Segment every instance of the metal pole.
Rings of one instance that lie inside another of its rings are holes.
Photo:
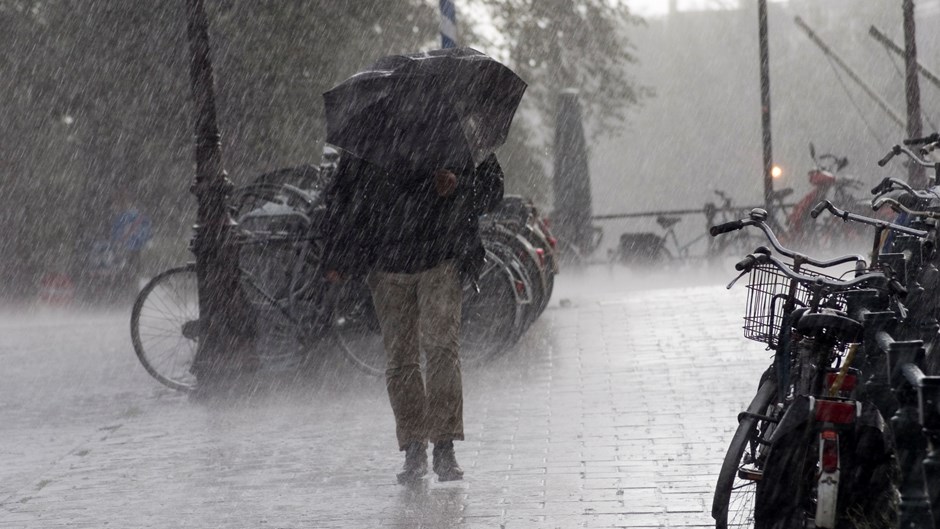
[[[797,16],[794,21],[822,51],[847,73],[847,74],[896,124],[903,128],[905,124],[904,120],[869,86],[837,55],[818,36],[801,18]]]
[[[923,463],[923,469],[928,497],[932,513],[940,513],[940,406],[940,377],[934,376],[922,377],[919,392],[919,403],[920,421],[928,441],[928,453]],[[940,526],[940,522],[935,514],[933,528]]]
[[[913,374],[921,373],[920,366],[923,362],[923,343],[918,341],[906,341],[887,344],[888,365],[892,388],[898,401],[898,409],[890,420],[891,430],[895,439],[897,459],[901,473],[901,479],[899,485],[899,527],[905,529],[927,529],[933,527],[933,522],[923,466],[927,453],[928,444],[920,420],[918,385]]]
[[[763,173],[764,191],[764,202],[765,208],[769,214],[773,215],[772,209],[773,197],[773,180],[772,173],[773,165],[771,127],[770,85],[769,74],[768,26],[767,4],[766,0],[759,0],[758,5],[759,39],[760,73],[761,113],[763,156],[764,169]]]
[[[239,303],[237,254],[232,243],[234,222],[226,209],[227,197],[232,188],[223,168],[220,136],[216,116],[213,73],[210,54],[207,17],[202,0],[186,0],[188,24],[187,31],[190,48],[190,75],[195,117],[195,150],[196,174],[190,190],[197,198],[197,220],[191,245],[196,261],[200,318],[200,338],[192,370],[201,383],[219,378],[222,371],[241,367],[234,362],[240,358],[236,355],[249,333],[236,320],[238,310],[246,305]]]
[[[886,47],[890,51],[902,58],[905,58],[905,51],[881,31],[872,25],[869,30],[869,34],[877,41]],[[919,72],[923,77],[936,87],[940,89],[940,78],[935,74],[924,66],[917,60],[916,65]]]
[[[905,52],[905,88],[907,111],[907,138],[918,138],[922,136],[922,129],[919,82],[917,67],[917,57],[915,31],[914,6],[914,0],[902,0]],[[916,188],[920,188],[927,184],[924,168],[914,162],[908,166],[909,174],[909,182]]]

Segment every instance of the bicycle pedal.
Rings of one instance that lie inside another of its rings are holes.
[[[739,468],[738,473],[738,477],[745,480],[752,481],[759,481],[762,479],[763,473],[762,471],[756,469],[744,468]]]

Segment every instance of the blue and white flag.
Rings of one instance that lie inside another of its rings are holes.
[[[457,47],[457,37],[456,12],[453,0],[439,0],[441,14],[440,29],[442,44],[442,48],[452,48]]]

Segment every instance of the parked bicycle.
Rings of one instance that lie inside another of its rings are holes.
[[[791,260],[781,261],[766,248],[760,248],[736,265],[736,269],[749,277],[744,337],[766,343],[774,353],[774,361],[759,382],[759,389],[747,410],[739,415],[739,424],[726,455],[716,487],[712,513],[718,527],[886,527],[894,513],[893,503],[896,493],[892,470],[894,459],[890,437],[884,436],[882,411],[866,393],[876,359],[859,354],[866,335],[866,314],[875,309],[903,310],[900,300],[907,291],[889,270],[871,270],[862,256],[850,255],[823,261],[782,247],[766,221],[767,213],[757,208],[745,219],[713,227],[713,236],[751,226],[759,228],[777,252]],[[919,237],[926,235],[923,231],[845,212],[826,202],[812,211],[817,215],[825,209],[864,224]],[[842,280],[822,272],[845,264],[854,264],[855,277]]]
[[[808,180],[812,187],[794,206],[786,217],[786,231],[781,233],[781,239],[787,244],[801,248],[813,245],[817,248],[828,248],[835,244],[846,246],[854,245],[867,238],[867,233],[862,229],[855,226],[849,226],[827,219],[817,220],[810,215],[812,208],[822,200],[829,200],[838,207],[858,213],[865,209],[862,199],[857,197],[857,193],[862,187],[862,182],[840,173],[850,164],[848,158],[829,153],[818,155],[814,145],[810,142],[809,151],[814,166],[807,174]]]
[[[922,139],[906,140],[905,144],[922,145],[917,154],[907,147],[895,145],[877,164],[883,167],[896,156],[903,154],[911,161],[934,172],[924,189],[916,189],[906,182],[886,176],[873,190],[872,208],[876,210],[890,210],[898,216],[896,222],[926,231],[927,237],[914,237],[902,234],[886,234],[876,240],[874,251],[880,251],[884,259],[892,261],[891,266],[904,275],[906,285],[911,292],[906,304],[911,314],[909,323],[896,333],[901,340],[922,340],[926,345],[928,375],[940,374],[940,340],[937,333],[940,328],[940,304],[935,300],[940,299],[940,285],[936,279],[940,274],[940,255],[937,251],[937,230],[940,219],[940,189],[937,185],[940,174],[940,163],[929,161],[921,158],[937,148],[939,138],[934,134]]]
[[[319,231],[324,211],[320,195],[321,180],[306,166],[293,170],[280,170],[236,190],[229,201],[241,228],[238,240],[241,289],[256,321],[258,347],[268,360],[287,359],[337,345],[352,364],[371,374],[385,373],[385,354],[370,295],[364,281],[353,280],[337,287],[321,280],[320,259],[322,248]],[[548,275],[544,261],[555,258],[551,248],[537,248],[501,223],[494,223],[501,236],[483,237],[487,260],[478,282],[464,285],[461,359],[468,364],[481,363],[514,343],[545,306],[551,291],[545,285]],[[170,269],[154,277],[141,291],[132,310],[131,333],[136,354],[149,373],[162,383],[178,390],[192,389],[196,381],[189,370],[201,334],[194,264]],[[316,182],[318,186],[302,189],[287,182]],[[536,281],[542,284],[537,304],[533,302]],[[535,261],[535,268],[526,266],[524,257]]]
[[[704,234],[684,243],[680,242],[674,227],[682,221],[681,217],[658,215],[655,222],[664,230],[662,235],[653,232],[625,233],[621,234],[617,249],[611,254],[610,258],[629,266],[641,266],[646,267],[663,264],[686,262],[690,257],[691,248],[704,238]]]

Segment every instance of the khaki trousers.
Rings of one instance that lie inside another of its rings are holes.
[[[368,280],[381,329],[387,357],[386,382],[391,405],[396,421],[397,438],[401,451],[412,441],[421,443],[464,439],[462,387],[458,346],[462,293],[455,262],[450,259],[432,269],[412,274],[373,272]],[[427,359],[427,380],[421,375],[421,350]]]

